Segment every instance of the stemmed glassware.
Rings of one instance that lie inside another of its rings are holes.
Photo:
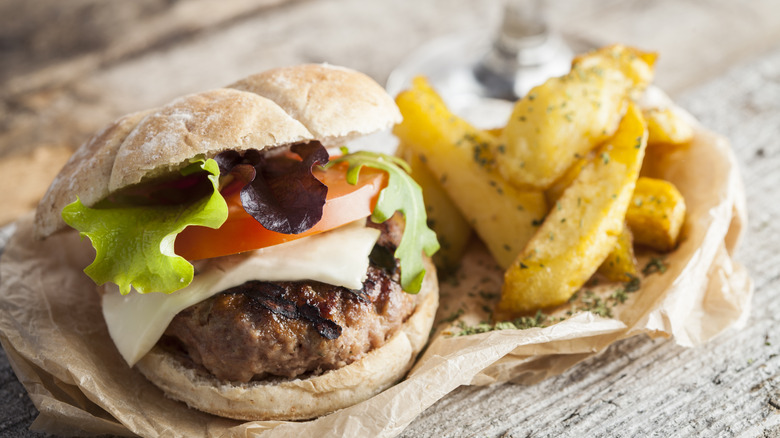
[[[418,75],[426,76],[453,112],[462,116],[479,126],[488,127],[497,121],[506,120],[511,110],[511,103],[526,94],[532,87],[541,83],[547,78],[564,74],[568,72],[573,54],[560,35],[551,30],[544,15],[542,0],[505,0],[503,19],[496,36],[485,32],[472,32],[453,35],[434,40],[414,52],[397,67],[388,78],[387,88],[391,95],[395,95],[410,84],[412,78]]]

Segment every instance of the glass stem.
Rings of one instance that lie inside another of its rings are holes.
[[[502,24],[490,50],[474,68],[474,73],[478,81],[486,85],[493,97],[510,100],[518,99],[532,86],[540,83],[548,77],[564,73],[571,58],[570,50],[564,45],[560,37],[552,35],[545,16],[543,0],[505,0]]]
[[[526,47],[539,45],[544,42],[547,32],[547,26],[543,11],[543,5],[542,0],[506,0],[503,21],[495,44],[497,49],[504,51],[508,54],[516,54]]]

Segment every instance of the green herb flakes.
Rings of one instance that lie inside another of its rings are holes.
[[[662,257],[653,257],[647,264],[643,269],[642,272],[645,275],[649,275],[653,273],[663,273],[667,270],[667,266],[664,261]]]
[[[540,311],[533,316],[525,316],[509,321],[502,321],[492,324],[485,321],[473,326],[469,326],[462,322],[457,323],[458,331],[453,333],[452,336],[457,337],[485,333],[498,330],[523,330],[536,327],[541,328],[547,327],[550,323],[554,323],[560,321],[560,319],[552,318]]]

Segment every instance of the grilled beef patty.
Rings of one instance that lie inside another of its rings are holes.
[[[171,322],[161,343],[168,346],[173,344],[188,354],[191,360],[222,380],[244,382],[273,375],[291,378],[309,373],[315,374],[345,366],[359,359],[372,349],[382,346],[412,313],[415,306],[415,297],[401,290],[396,262],[392,255],[399,242],[403,229],[402,220],[397,216],[380,225],[367,220],[369,225],[380,229],[382,233],[373,251],[367,277],[362,290],[354,290],[313,281],[287,282],[251,281],[227,290],[182,311]]]

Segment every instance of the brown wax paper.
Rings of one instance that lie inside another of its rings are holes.
[[[483,385],[507,381],[530,383],[561,372],[622,338],[642,334],[667,337],[684,346],[700,345],[729,327],[743,325],[748,315],[753,285],[744,268],[731,259],[745,222],[744,195],[734,158],[726,140],[697,126],[695,139],[690,146],[675,149],[658,168],[684,195],[688,208],[683,240],[678,249],[665,257],[666,272],[643,275],[641,290],[630,293],[626,302],[611,309],[611,318],[577,310],[583,301],[611,293],[615,285],[589,285],[589,295],[554,312],[543,328],[499,330],[468,336],[455,336],[486,319],[499,294],[503,274],[479,242],[473,242],[456,277],[441,282],[441,301],[437,329],[428,347],[404,381],[362,403],[309,422],[236,422],[201,413],[168,398],[124,362],[112,344],[103,321],[94,284],[81,270],[91,261],[92,247],[73,232],[59,234],[41,242],[32,239],[31,215],[20,220],[0,262],[0,339],[11,363],[40,413],[32,427],[39,431],[70,435],[114,434],[119,435],[209,437],[234,436],[394,436],[401,432],[419,413],[460,385]]]

